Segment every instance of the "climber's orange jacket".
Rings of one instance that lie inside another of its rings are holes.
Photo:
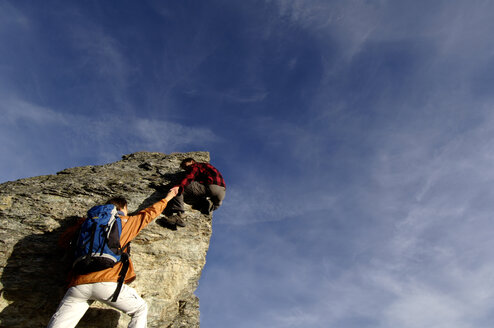
[[[142,229],[158,216],[159,216],[166,207],[167,202],[164,198],[158,202],[132,216],[120,216],[122,223],[122,231],[120,239],[120,244],[125,245],[134,239]],[[84,284],[100,282],[117,282],[119,274],[123,264],[119,261],[114,267],[99,271],[81,275],[71,275],[69,278],[69,288],[73,286]],[[59,245],[62,246],[72,239],[72,238],[82,223],[84,219],[81,219],[76,226],[70,228],[60,237]],[[136,277],[131,258],[129,259],[129,267],[125,279],[125,283],[131,283]]]

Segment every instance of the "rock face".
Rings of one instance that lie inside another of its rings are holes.
[[[45,327],[64,294],[67,262],[64,258],[64,251],[57,248],[57,242],[61,233],[74,222],[75,218],[83,216],[90,207],[103,203],[110,197],[122,195],[128,199],[130,213],[143,209],[164,197],[174,181],[180,177],[179,164],[183,158],[192,157],[198,161],[209,162],[209,154],[205,152],[167,154],[142,152],[124,156],[121,161],[100,166],[90,166],[67,169],[52,175],[31,178],[0,184],[0,327]],[[186,204],[185,228],[166,226],[164,219],[159,218],[144,229],[132,243],[131,255],[138,278],[131,284],[149,304],[148,327],[178,328],[187,327],[199,327],[199,300],[194,294],[204,265],[212,231],[211,216],[204,215]],[[127,327],[129,316],[95,301],[77,327]]]

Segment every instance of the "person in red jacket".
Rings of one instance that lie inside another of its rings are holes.
[[[124,283],[115,302],[111,301],[117,288],[117,282],[123,265],[120,261],[112,268],[80,275],[75,274],[70,277],[69,287],[57,310],[48,324],[47,328],[71,328],[76,326],[89,307],[93,300],[97,300],[124,312],[132,317],[128,328],[142,328],[147,326],[147,304],[134,289],[127,285],[136,278],[136,276],[131,259],[129,259],[129,267],[124,279]],[[128,216],[127,202],[125,198],[121,197],[112,198],[106,203],[115,205],[122,222],[122,230],[120,238],[120,244],[125,245],[137,236],[140,231],[161,214],[169,202],[176,194],[176,190],[170,190],[166,197],[149,207],[132,216]],[[73,235],[79,227],[75,226],[66,231],[60,240],[71,240],[69,235]]]
[[[177,196],[171,201],[167,211],[173,214],[167,219],[169,223],[184,227],[185,225],[182,219],[182,215],[184,212],[184,198],[187,203],[193,204],[196,208],[200,209],[202,213],[209,214],[220,207],[224,199],[226,189],[225,182],[221,174],[212,164],[197,162],[192,158],[186,158],[181,163],[180,167],[185,170],[186,175],[178,185],[171,189],[177,192]]]

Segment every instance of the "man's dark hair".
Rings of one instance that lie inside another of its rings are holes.
[[[118,209],[116,210],[121,210],[125,208],[126,205],[127,207],[127,201],[124,197],[120,196],[118,196],[110,199],[105,203],[108,204],[113,204]]]
[[[186,168],[185,164],[191,162],[195,163],[195,160],[193,158],[189,157],[190,158],[186,158],[183,160],[182,161],[180,165],[181,168],[184,169]]]

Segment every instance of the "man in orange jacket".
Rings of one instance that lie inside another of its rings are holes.
[[[129,258],[129,266],[123,285],[115,302],[110,302],[116,290],[119,274],[123,264],[119,262],[113,267],[100,271],[77,275],[73,275],[70,279],[69,287],[56,312],[48,324],[48,328],[74,328],[95,299],[126,313],[132,317],[128,327],[133,328],[147,327],[147,304],[137,293],[134,289],[126,285],[135,279],[136,275],[131,261]],[[122,222],[122,230],[120,238],[120,244],[125,245],[137,236],[139,232],[163,212],[168,203],[176,194],[176,190],[170,190],[166,197],[149,207],[132,216],[128,216],[127,201],[121,197],[111,199],[106,203],[115,204]]]

